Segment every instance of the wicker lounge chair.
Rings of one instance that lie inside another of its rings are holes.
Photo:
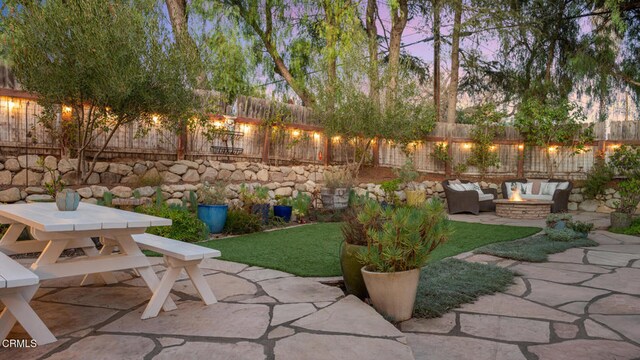
[[[497,189],[481,189],[485,196],[481,196],[476,190],[469,190],[461,191],[453,189],[448,183],[454,179],[442,181],[442,185],[446,196],[449,214],[454,214],[458,213],[469,212],[477,215],[482,211],[495,211],[495,205],[492,201],[497,198]],[[472,182],[465,180],[460,180],[460,183],[467,184]]]

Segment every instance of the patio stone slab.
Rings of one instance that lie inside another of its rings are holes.
[[[570,271],[558,269],[552,269],[536,266],[522,264],[511,267],[511,270],[515,271],[527,278],[539,279],[568,284],[581,282],[592,278],[595,275],[588,273]]]
[[[344,295],[342,291],[338,288],[325,285],[307,279],[294,277],[292,278],[281,278],[262,281],[260,284],[264,291],[270,296],[284,303],[307,302],[313,302],[334,301]]]
[[[164,349],[152,359],[156,360],[195,359],[213,359],[236,360],[261,360],[266,358],[263,346],[259,344],[248,342],[241,342],[233,344],[229,343],[201,342],[188,342],[183,345]]]
[[[294,275],[288,273],[276,270],[266,269],[262,269],[260,270],[252,270],[250,271],[246,270],[238,273],[238,275],[249,280],[257,282],[270,279],[286,277],[290,277]]]
[[[589,301],[594,298],[608,293],[608,291],[582,287],[578,286],[558,284],[546,281],[532,279],[529,281],[531,288],[530,294],[526,296],[526,299],[554,306],[575,301]]]
[[[323,308],[332,304],[332,302],[314,302],[314,305],[318,308]]]
[[[217,273],[204,277],[218,300],[223,300],[229,297],[239,295],[253,295],[258,291],[256,285],[249,281],[236,276],[223,273]],[[194,296],[199,297],[198,293],[190,280],[176,282],[173,287],[173,290],[185,293]]]
[[[300,333],[277,341],[274,349],[275,355],[275,359],[282,360],[363,360],[414,360],[411,349],[406,345],[394,340],[361,337],[341,335],[326,335],[303,333]]]
[[[157,339],[163,347],[166,347],[178,345],[185,343],[184,339],[168,337],[161,337]]]
[[[139,336],[121,335],[98,335],[84,338],[73,344],[68,348],[49,357],[50,360],[82,360],[86,359],[99,360],[108,360],[112,359],[133,360],[140,359],[153,350],[155,345],[151,339]]]
[[[606,269],[600,266],[594,265],[577,264],[567,263],[562,263],[548,262],[546,263],[533,263],[527,264],[532,266],[553,269],[565,270],[569,271],[599,274],[608,273],[612,271],[610,269]]]
[[[626,244],[622,245],[601,245],[597,247],[597,250],[613,252],[617,252],[621,253],[632,254],[640,255],[640,244]]]
[[[636,254],[628,254],[616,252],[602,251],[590,250],[587,254],[587,261],[591,264],[618,266],[626,267],[628,263],[633,260],[640,259],[640,255]]]
[[[514,284],[509,287],[505,292],[512,295],[517,296],[521,296],[528,290],[526,285],[523,280],[522,277],[514,277]]]
[[[497,294],[489,296],[484,296],[478,299],[475,303],[463,305],[459,311],[476,313],[538,319],[559,321],[566,322],[572,322],[578,319],[578,317],[523,299],[509,295],[503,294]]]
[[[524,360],[526,359],[520,350],[517,345],[508,344],[486,340],[464,337],[435,335],[427,334],[407,334],[407,338],[416,359],[443,360]]]
[[[299,303],[297,304],[290,304],[278,305],[274,306],[272,318],[271,322],[271,326],[274,326],[297,319],[317,311],[316,307],[312,304],[308,303]]]
[[[270,339],[276,339],[285,337],[293,335],[295,332],[294,330],[288,327],[283,326],[279,326],[273,330],[268,334],[267,338]]]
[[[640,295],[640,269],[624,268],[615,269],[615,272],[611,274],[606,274],[600,275],[593,279],[582,284],[584,285],[599,288],[606,289],[629,294]]]
[[[484,254],[477,254],[463,259],[468,262],[481,263],[488,263],[495,262],[503,260],[503,258],[497,257],[492,255]]]
[[[574,248],[561,253],[551,254],[548,257],[548,261],[551,262],[576,263],[579,264],[583,263],[584,249]]]
[[[40,345],[34,348],[1,348],[0,353],[3,359],[20,360],[28,360],[39,359],[46,354],[66,344],[70,339],[68,338],[59,338],[56,342],[44,345]]]
[[[601,325],[590,319],[586,319],[584,322],[584,326],[587,334],[589,337],[602,338],[612,340],[621,340],[620,336],[611,330]]]
[[[112,286],[108,287],[99,287],[93,288],[89,291],[85,288],[67,288],[50,295],[45,296],[39,300],[71,304],[92,306],[123,310],[132,308],[149,300],[152,294],[148,288],[134,287],[125,287]]]
[[[613,314],[611,315],[620,314],[640,314],[640,298],[634,296],[622,294],[613,294],[607,297],[599,299],[591,304],[588,309],[590,314]]]
[[[454,312],[450,312],[443,315],[442,317],[429,319],[413,318],[407,321],[401,323],[401,330],[404,332],[415,332],[438,333],[448,333],[456,326],[456,315]]]
[[[538,356],[539,360],[601,360],[605,359],[612,360],[629,360],[637,358],[640,354],[640,347],[635,346],[626,342],[606,340],[570,340],[554,344],[529,346],[528,350]]]
[[[160,312],[159,316],[144,321],[140,319],[143,309],[139,309],[131,312],[119,319],[101,328],[100,331],[131,333],[144,333],[168,335],[201,336],[232,338],[257,339],[265,333],[269,323],[269,309],[266,305],[252,304],[234,304],[221,302],[207,306],[200,302],[194,301],[185,301],[177,304],[178,309],[170,312]]]
[[[387,321],[370,306],[365,304],[354,296],[351,295],[346,297],[334,304],[296,321],[290,325],[303,328],[310,330],[350,334],[364,335],[382,337],[400,337],[404,335],[394,326]]]
[[[205,259],[200,263],[200,267],[203,268],[221,271],[229,273],[238,273],[245,269],[247,269],[248,265],[244,264],[215,259]]]
[[[92,307],[71,305],[65,304],[49,303],[37,301],[32,301],[30,304],[34,310],[53,334],[57,337],[67,334],[76,332],[80,330],[94,326],[105,321],[118,312],[114,310]],[[14,327],[12,331],[18,334],[26,334],[19,324]]]
[[[558,309],[575,314],[581,315],[585,313],[585,308],[588,303],[587,302],[577,301],[578,302],[574,302],[566,304],[560,307],[558,307]]]
[[[81,338],[86,336],[95,330],[92,328],[88,328],[69,334],[68,335],[68,336],[73,337],[79,337]]]
[[[573,324],[558,323],[554,323],[553,325],[553,329],[555,333],[559,338],[566,339],[571,339],[575,338],[579,330],[577,326]]]
[[[498,316],[484,315],[460,314],[460,330],[465,333],[479,337],[487,338],[497,340],[548,343],[550,338],[549,323],[545,321],[514,318]]]
[[[640,344],[640,315],[592,315],[591,317],[595,320],[622,334],[633,341]],[[637,354],[640,358],[640,353]]]
[[[250,298],[243,300],[238,301],[238,302],[245,303],[276,303],[276,300],[268,296],[264,295],[256,297]],[[232,298],[227,298],[230,299]]]

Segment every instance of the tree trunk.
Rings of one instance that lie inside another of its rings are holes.
[[[435,117],[436,121],[441,121],[440,91],[440,29],[440,11],[441,7],[440,0],[433,0],[433,18],[434,52],[434,97]]]
[[[447,119],[448,123],[456,123],[456,113],[457,97],[459,73],[459,48],[461,25],[462,5],[461,0],[457,0],[454,5],[455,9],[454,20],[454,24],[452,37],[451,62],[451,72],[448,92]]]
[[[196,58],[199,58],[199,51],[195,42],[188,32],[188,21],[187,4],[186,0],[165,0],[166,6],[169,16],[176,41],[182,50],[188,54]],[[198,88],[203,89],[207,89],[207,78],[205,69],[203,68],[198,70],[197,81]]]
[[[366,29],[368,37],[369,63],[369,96],[377,105],[379,102],[378,56],[377,27],[375,23],[376,16],[378,9],[376,0],[368,0],[366,14]]]
[[[397,81],[399,73],[400,50],[401,46],[401,38],[407,23],[408,13],[408,0],[399,0],[396,8],[391,10],[392,26],[390,33],[389,52],[389,84],[387,96],[388,102],[395,97],[397,88]]]

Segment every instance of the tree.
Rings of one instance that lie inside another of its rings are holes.
[[[440,63],[441,39],[440,29],[441,23],[441,0],[432,0],[433,26],[433,31],[434,43],[433,47],[434,51],[433,88],[433,98],[435,110],[435,114],[437,121],[441,121],[440,86],[440,82],[441,78],[440,71],[441,64]]]
[[[446,119],[448,123],[456,123],[456,112],[458,91],[459,71],[459,54],[461,30],[462,8],[462,0],[454,0],[453,4],[454,10],[454,21],[451,45],[451,70],[448,90],[447,93],[447,115]]]
[[[54,135],[66,130],[78,161],[77,180],[84,183],[91,174],[97,161],[118,129],[126,124],[138,121],[142,124],[150,124],[155,116],[166,122],[177,121],[197,115],[199,100],[193,91],[196,76],[191,65],[198,64],[198,59],[188,56],[177,48],[161,25],[160,14],[152,1],[124,2],[120,1],[82,0],[70,2],[63,0],[51,0],[44,2],[18,1],[5,19],[5,30],[9,37],[8,51],[17,78],[26,90],[38,94],[38,100],[45,110],[40,120]],[[57,113],[62,105],[62,123],[58,122]]]
[[[487,103],[477,107],[471,112],[470,117],[473,127],[471,131],[471,137],[473,144],[471,150],[471,154],[467,161],[468,165],[477,167],[483,180],[487,172],[490,167],[496,167],[500,165],[500,159],[499,155],[496,151],[496,147],[493,143],[496,137],[503,135],[505,130],[504,121],[505,114],[497,111],[494,103]]]
[[[565,100],[551,101],[544,103],[536,99],[531,98],[521,104],[516,112],[514,125],[528,145],[544,147],[545,157],[548,175],[551,179],[558,164],[566,155],[572,156],[581,152],[585,151],[585,146],[594,139],[593,124],[586,126],[585,122],[586,118],[581,109],[576,105]],[[566,151],[563,147],[569,148]]]

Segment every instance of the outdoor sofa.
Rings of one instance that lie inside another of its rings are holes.
[[[511,196],[513,187],[520,188],[520,195],[523,200],[548,200],[553,201],[551,212],[556,213],[568,211],[568,201],[574,184],[570,180],[556,179],[527,179],[522,178],[506,180],[502,183],[502,195],[506,200]]]
[[[453,214],[467,212],[477,214],[482,211],[495,211],[495,205],[493,201],[498,198],[497,189],[481,189],[478,183],[473,183],[466,180],[449,179],[443,181],[442,184],[447,201],[447,205],[449,214]]]

